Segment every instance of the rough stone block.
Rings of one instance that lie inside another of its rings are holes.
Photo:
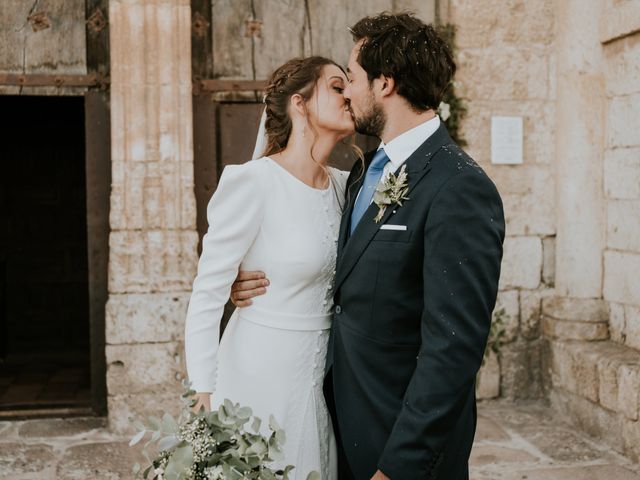
[[[171,393],[166,393],[128,394],[109,396],[108,399],[109,421],[109,427],[111,431],[119,434],[135,434],[136,430],[132,424],[132,420],[147,418],[151,416],[163,417],[164,413],[168,413],[177,418],[181,410],[181,406],[180,396],[183,392],[181,387],[176,389]]]
[[[629,419],[634,420],[638,420],[640,405],[640,355],[638,355],[638,364],[634,365],[622,364],[619,369],[618,374],[619,410]]]
[[[614,42],[605,45],[603,49],[603,56],[604,64],[602,70],[605,76],[607,96],[616,96],[640,92],[640,82],[637,81],[640,76],[640,37],[636,34]]]
[[[163,293],[152,293],[148,294],[115,294],[110,296],[106,306],[106,339],[107,345],[152,342],[163,342],[182,341],[184,336],[184,325],[190,294],[186,293],[167,294]]]
[[[178,152],[165,152],[175,147],[175,141],[167,141],[157,148],[155,153],[149,146],[143,155],[149,158],[145,161],[122,160],[114,159],[112,164],[111,225],[114,230],[195,229],[196,208],[193,190],[193,165],[191,161],[175,161]],[[162,159],[160,155],[169,155],[173,158]]]
[[[164,393],[173,391],[181,385],[181,379],[186,378],[182,356],[183,350],[182,343],[171,342],[167,343],[128,345],[107,345],[106,350],[107,372],[107,384],[109,395],[115,395],[141,393]]]
[[[624,148],[609,149],[605,150],[604,165],[604,174],[605,190],[606,194],[609,199],[640,199],[640,148],[636,147]]]
[[[518,288],[535,289],[539,286],[540,282],[542,266],[542,245],[539,237],[506,237],[504,244],[504,252],[500,282],[500,289],[505,290],[511,288]]]
[[[626,340],[625,309],[623,304],[609,303],[609,327],[611,339],[619,343],[624,344]]]
[[[19,436],[23,438],[33,438],[68,437],[76,435],[80,435],[87,436],[90,432],[102,429],[106,426],[106,419],[103,417],[87,417],[83,418],[61,418],[39,419],[28,420],[19,424],[18,429]]]
[[[499,291],[497,298],[496,305],[494,309],[494,321],[498,311],[504,310],[504,314],[502,316],[503,326],[505,334],[502,338],[503,343],[508,343],[514,340],[518,336],[520,314],[519,303],[519,296],[517,290],[508,290],[504,291]]]
[[[606,143],[608,148],[623,147],[631,147],[640,146],[640,116],[636,114],[640,109],[640,93],[633,94],[612,98],[609,102],[607,114],[607,118]]]
[[[542,330],[544,335],[549,338],[569,340],[584,340],[588,341],[599,340],[604,340],[609,338],[608,323],[604,322],[595,323],[591,322],[578,322],[558,320],[547,316],[543,316],[542,325]]]
[[[555,228],[553,194],[548,195],[541,191],[524,195],[520,195],[506,194],[502,196],[504,207],[506,227],[506,231],[511,235],[534,235],[547,236],[555,233]]]
[[[607,304],[600,299],[577,298],[557,296],[548,297],[543,300],[543,314],[554,319],[596,323],[606,321],[608,312],[607,308]]]
[[[29,474],[34,475],[30,478],[48,478],[46,471],[55,460],[55,452],[51,446],[39,444],[26,445],[22,442],[18,443],[2,443],[0,450],[0,478],[12,479],[24,474]]]
[[[112,293],[190,292],[197,268],[197,250],[198,236],[196,231],[115,231],[110,234],[109,289]]]
[[[624,307],[625,315],[624,313],[625,325],[625,344],[637,350],[640,350],[640,306],[626,305]]]
[[[554,290],[520,290],[521,329],[520,330],[525,339],[534,339],[539,337],[541,331],[540,327],[542,308],[542,299],[554,293]]]
[[[549,98],[549,51],[546,47],[528,46],[518,48],[498,47],[494,46],[482,49],[461,49],[458,56],[461,67],[456,76],[461,85],[460,94],[466,98],[498,101],[518,99],[524,100]],[[497,73],[500,77],[500,81],[490,81]],[[480,78],[486,80],[481,82],[476,80]]]
[[[640,222],[631,219],[640,219],[640,200],[613,200],[607,202],[607,247],[612,249],[630,251],[640,253]]]
[[[603,407],[615,412],[618,411],[618,370],[620,366],[619,358],[613,357],[615,358],[601,358],[598,363],[599,383],[599,402]]]
[[[553,27],[553,2],[546,0],[538,2],[514,2],[509,4],[492,2],[467,2],[463,0],[450,1],[451,21],[460,26],[457,36],[457,45],[462,48],[479,48],[497,44],[519,45],[540,44],[547,44],[551,42],[554,36]]]
[[[640,283],[638,280],[638,272],[640,272],[640,254],[628,253],[613,251],[605,251],[604,256],[604,298],[609,301],[635,305],[640,305]]]
[[[607,348],[606,342],[551,341],[552,355],[552,378],[554,387],[558,386],[564,388],[570,392],[581,396],[597,403],[599,396],[599,386],[598,361],[602,354],[603,349]]]
[[[541,398],[543,394],[542,389],[542,371],[541,344],[539,341],[527,342],[520,340],[503,346],[500,352],[501,384],[501,395],[506,398],[513,399],[522,399]]]
[[[622,425],[622,435],[624,447],[623,450],[627,456],[637,463],[640,463],[640,421],[625,421]]]
[[[603,43],[612,41],[636,33],[640,27],[640,6],[637,2],[629,1],[616,1],[616,2],[605,4],[609,7],[603,10],[599,19],[599,40]]]
[[[478,399],[486,399],[497,398],[500,394],[500,366],[498,358],[496,354],[490,351],[485,358],[485,362],[478,374],[476,389],[476,395]]]
[[[632,349],[620,345],[615,342],[604,342],[598,361],[599,387],[599,401],[602,406],[612,411],[621,412],[621,402],[619,396],[619,384],[620,370],[623,365],[633,365],[640,362],[640,355]]]

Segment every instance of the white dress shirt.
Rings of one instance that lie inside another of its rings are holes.
[[[381,181],[401,167],[412,154],[439,128],[440,122],[439,116],[437,115],[433,118],[428,120],[397,136],[386,145],[382,141],[377,150],[384,148],[386,154],[390,160],[384,167]]]

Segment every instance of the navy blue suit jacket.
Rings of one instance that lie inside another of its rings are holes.
[[[347,201],[338,244],[338,262],[334,290],[335,309],[326,366],[325,391],[332,392],[328,400],[350,469],[356,480],[368,480],[378,468],[393,480],[425,479],[460,480],[468,478],[468,460],[474,437],[476,421],[475,380],[482,361],[497,293],[504,235],[504,219],[501,199],[493,183],[476,163],[452,141],[443,124],[406,161],[409,189],[407,201],[401,206],[390,206],[379,223],[373,222],[379,208],[372,203],[349,239],[350,216],[363,176],[359,162],[354,166],[347,184]],[[385,223],[406,226],[406,230],[380,229]],[[367,154],[365,167],[373,155]]]

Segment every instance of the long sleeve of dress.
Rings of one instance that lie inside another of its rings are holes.
[[[202,253],[200,258],[187,313],[185,329],[185,350],[188,375],[191,382],[191,388],[198,392],[214,392],[216,380],[216,359],[219,342],[221,318],[240,264],[253,243],[260,229],[264,214],[264,201],[260,162],[250,162],[243,165],[230,165],[224,169],[216,191],[212,197],[207,208],[208,230],[203,238]]]

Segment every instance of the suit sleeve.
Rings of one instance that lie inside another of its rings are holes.
[[[435,196],[426,220],[424,234],[423,285],[424,306],[421,321],[421,344],[415,370],[407,389],[401,410],[378,463],[378,468],[393,480],[423,478],[433,470],[445,448],[451,447],[449,433],[453,430],[463,410],[475,393],[475,381],[483,356],[497,294],[504,235],[504,220],[501,200],[495,187],[486,175],[473,169],[467,169],[450,178]]]
[[[185,329],[185,350],[187,370],[192,389],[198,392],[214,392],[216,380],[216,361],[220,332],[220,324],[225,305],[228,301],[232,284],[236,277],[240,264],[257,236],[262,223],[264,202],[258,164],[250,161],[248,165],[226,166],[221,176],[219,184],[207,207],[208,231],[203,237],[202,250],[187,313]]]

